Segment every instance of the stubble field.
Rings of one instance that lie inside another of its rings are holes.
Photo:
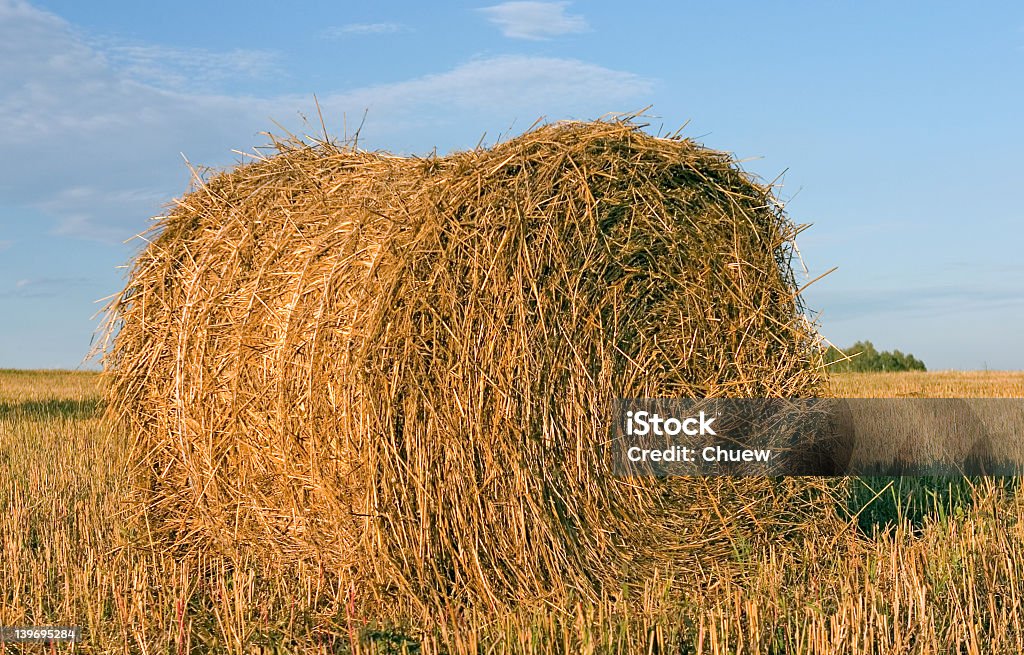
[[[78,652],[189,653],[193,652],[540,653],[636,652],[731,653],[1019,653],[1024,651],[1024,510],[1011,481],[998,479],[836,480],[829,499],[835,511],[830,521],[793,530],[800,544],[752,543],[736,537],[732,558],[682,562],[642,589],[625,589],[599,602],[526,606],[505,616],[469,609],[427,614],[413,606],[381,604],[359,597],[343,582],[312,571],[298,575],[248,555],[176,557],[149,539],[145,515],[137,509],[138,486],[127,438],[103,424],[98,375],[88,373],[0,371],[0,626],[79,625],[84,629]],[[1024,373],[951,373],[845,374],[833,379],[833,391],[844,397],[1024,397]],[[40,646],[5,645],[6,652],[40,652]]]

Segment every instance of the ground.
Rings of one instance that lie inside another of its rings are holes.
[[[428,616],[414,607],[370,607],[345,587],[313,571],[284,573],[245,555],[180,558],[147,539],[146,516],[139,513],[131,464],[145,455],[131,452],[126,437],[103,424],[98,375],[89,373],[1,371],[0,376],[0,626],[82,625],[85,637],[75,649],[82,652],[293,652],[441,652],[949,653],[1024,653],[1024,500],[1018,500],[1012,481],[993,479],[955,480],[844,480],[832,485],[826,499],[835,509],[832,522],[794,527],[795,542],[757,544],[737,541],[727,561],[704,562],[699,571],[688,564],[639,590],[566,606],[535,605],[502,615],[470,610]],[[1024,372],[845,374],[832,380],[836,394],[857,397],[1024,397]]]

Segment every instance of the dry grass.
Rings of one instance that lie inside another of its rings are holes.
[[[851,398],[901,398],[905,397],[940,398],[1024,398],[1024,372],[978,371],[936,371],[932,372],[869,373],[844,373],[831,376],[830,389],[836,396]]]
[[[283,645],[297,628],[307,642],[329,644],[345,629],[336,621],[329,630],[317,632],[311,608],[323,608],[326,596],[344,600],[343,592],[294,584],[252,559],[204,558],[177,559],[153,546],[143,517],[134,503],[133,455],[127,438],[102,421],[100,377],[90,373],[0,371],[0,625],[83,625],[86,639],[79,649],[85,652],[207,652],[227,649],[242,653],[257,639],[262,643]],[[9,644],[4,652],[40,652],[37,646],[20,649]]]
[[[877,400],[850,403],[858,417],[856,443],[850,464],[853,470],[862,472],[872,470],[937,471],[948,468],[977,473],[1010,472],[1024,461],[1024,447],[1019,432],[1024,413],[1024,403],[995,399],[1024,398],[1024,372],[943,371],[939,372],[872,373],[838,373],[830,381],[830,390],[840,397]],[[876,399],[894,399],[887,402]]]
[[[85,374],[0,372],[0,625],[79,624],[87,628],[80,652],[139,652],[592,653],[630,652],[840,654],[877,653],[1024,653],[1024,503],[1004,487],[985,480],[967,488],[970,501],[932,510],[917,521],[901,520],[871,536],[852,521],[846,530],[815,535],[810,525],[798,551],[780,542],[753,543],[736,538],[730,558],[668,564],[646,587],[605,598],[558,605],[524,604],[499,613],[482,610],[423,611],[411,606],[375,604],[315,572],[278,569],[272,562],[244,557],[177,558],[163,548],[150,548],[144,522],[135,519],[126,492],[131,484],[129,440],[101,425],[95,404],[100,397],[96,376]],[[1024,375],[972,374],[992,395],[1009,395]],[[939,395],[955,391],[944,374],[929,374]],[[863,377],[859,389],[892,383],[885,376]],[[8,652],[39,652],[38,647],[20,649],[7,645]]]
[[[184,552],[258,556],[338,575],[361,596],[444,607],[456,603],[491,610],[532,600],[597,599],[648,579],[659,566],[680,557],[728,557],[736,534],[752,539],[785,536],[812,513],[825,525],[818,485],[805,481],[622,480],[610,475],[611,410],[616,397],[795,397],[813,395],[821,385],[816,336],[802,313],[790,262],[795,228],[767,188],[743,173],[728,156],[681,138],[654,138],[628,122],[546,125],[491,149],[416,160],[322,144],[282,143],[281,153],[215,176],[178,202],[135,263],[127,288],[111,309],[120,326],[109,357],[111,409],[134,436],[151,472],[149,518],[160,542]]]

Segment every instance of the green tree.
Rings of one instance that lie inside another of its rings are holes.
[[[859,341],[849,347],[841,350],[833,346],[828,348],[825,354],[825,360],[830,370],[838,372],[883,372],[906,371],[926,371],[925,364],[911,354],[905,354],[899,350],[879,352],[870,341]]]

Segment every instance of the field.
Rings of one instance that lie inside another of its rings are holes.
[[[1007,480],[837,480],[827,501],[835,508],[833,524],[795,526],[791,543],[733,541],[733,556],[724,561],[686,561],[640,590],[627,590],[599,602],[524,607],[510,616],[460,611],[427,615],[415,607],[374,605],[327,576],[288,574],[252,556],[174,558],[149,540],[145,516],[136,509],[131,454],[125,436],[103,427],[98,376],[89,373],[0,371],[0,626],[82,625],[85,637],[74,649],[83,652],[189,653],[200,652],[530,653],[648,652],[715,653],[1022,653],[1024,648],[1024,507]],[[832,381],[837,394],[849,397],[1023,397],[1023,373],[954,373],[846,374]],[[41,652],[39,646],[6,645],[6,652]]]
[[[854,398],[899,398],[903,397],[948,398],[993,398],[998,397],[1019,398],[1024,397],[1024,374],[1017,372],[950,371],[946,372],[850,373],[833,376],[832,389],[837,396]]]

